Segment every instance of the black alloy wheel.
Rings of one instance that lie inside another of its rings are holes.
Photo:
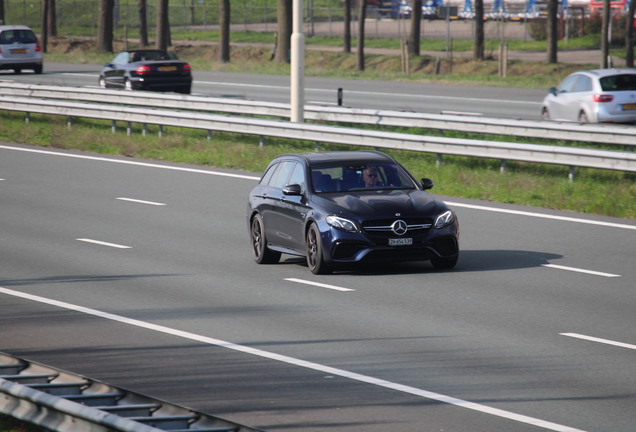
[[[314,274],[329,274],[333,272],[333,268],[324,261],[323,254],[323,248],[319,230],[315,224],[312,224],[307,231],[306,240],[307,253],[306,256],[307,264],[310,270]]]
[[[281,254],[282,253],[270,250],[267,246],[267,241],[265,235],[263,220],[260,214],[256,214],[252,219],[250,233],[253,253],[256,263],[261,264],[268,264],[277,263],[280,258]]]

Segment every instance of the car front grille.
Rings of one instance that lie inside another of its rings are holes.
[[[392,226],[397,219],[384,219],[380,220],[367,221],[362,224],[362,228],[369,237],[376,239],[392,237],[396,236],[395,232],[393,232]],[[432,226],[432,220],[428,218],[404,218],[402,219],[407,225],[407,231],[401,236],[408,237],[421,237],[426,235]]]

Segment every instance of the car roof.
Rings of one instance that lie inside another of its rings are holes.
[[[383,162],[394,162],[393,158],[386,154],[378,151],[341,151],[339,152],[318,152],[295,154],[288,154],[279,156],[277,159],[294,156],[303,159],[311,166],[316,165],[325,165],[337,163],[351,163],[364,161],[365,163],[374,162],[380,163]]]
[[[574,74],[581,73],[591,75],[597,78],[602,78],[604,77],[625,74],[636,74],[636,69],[628,68],[612,68],[610,69],[598,69],[586,70],[574,72]]]
[[[23,25],[0,25],[0,31],[11,30],[30,30],[32,29],[27,26]]]

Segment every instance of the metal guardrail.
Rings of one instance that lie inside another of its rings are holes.
[[[304,114],[306,120],[341,123],[368,124],[380,126],[409,127],[514,136],[529,138],[545,138],[559,140],[636,146],[636,127],[623,125],[608,125],[565,123],[493,118],[443,114],[429,114],[413,112],[306,105]],[[115,90],[91,88],[75,88],[0,82],[0,93],[6,96],[10,95],[79,101],[119,104],[152,108],[162,108],[273,117],[288,119],[290,115],[289,104],[197,96],[187,96],[145,92],[141,98],[138,94]]]
[[[69,117],[69,123],[73,117],[91,118],[132,123],[151,124],[255,135],[359,146],[426,152],[441,155],[455,155],[550,164],[570,166],[569,178],[573,180],[575,167],[583,167],[636,172],[636,152],[611,151],[554,146],[512,143],[414,135],[408,134],[365,130],[245,117],[234,117],[203,113],[136,108],[102,104],[94,104],[1,96],[0,109],[33,113],[63,115]]]
[[[69,432],[163,432],[167,430],[174,432],[196,431],[201,432],[264,432],[259,429],[252,428],[136,393],[101,382],[37,363],[0,353],[0,413],[4,413],[16,418],[45,428],[50,431]]]

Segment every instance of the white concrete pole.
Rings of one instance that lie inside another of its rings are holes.
[[[304,36],[302,28],[303,24],[303,4],[302,0],[293,0],[293,26],[291,38],[291,99],[290,103],[291,113],[291,122],[304,123],[304,53],[305,47]]]

